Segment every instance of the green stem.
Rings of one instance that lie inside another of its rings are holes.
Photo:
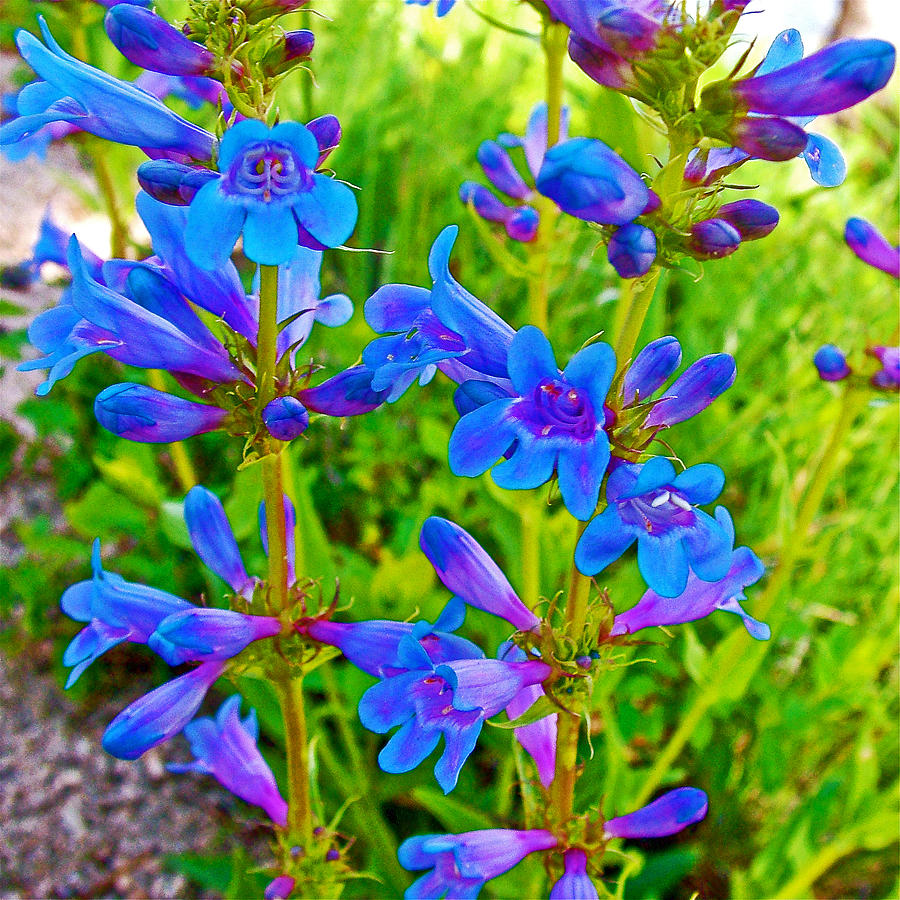
[[[763,641],[754,642],[748,647],[748,638],[742,630],[736,630],[718,646],[707,667],[706,679],[696,688],[693,701],[678,727],[656,759],[635,801],[636,807],[644,804],[657,789],[698,725],[720,695],[715,685],[729,683],[738,697],[761,664],[769,644]],[[753,603],[753,613],[760,618],[766,617],[791,577],[798,558],[807,541],[808,533],[828,487],[840,465],[844,463],[842,446],[853,423],[868,401],[866,392],[848,385],[845,389],[836,421],[824,445],[815,471],[808,485],[792,529],[782,549],[778,566],[768,581],[765,589]]]
[[[305,845],[311,841],[313,831],[308,760],[308,744],[301,676],[294,675],[286,668],[274,680],[278,693],[284,721],[289,793],[288,828],[290,836]],[[272,453],[263,458],[262,465],[265,511],[268,539],[268,601],[270,610],[276,615],[288,613],[287,554],[286,525],[283,498],[283,461],[281,453]],[[257,406],[259,414],[276,393],[278,268],[274,266],[260,266],[260,305],[257,341]]]
[[[91,158],[93,171],[105,205],[111,228],[110,242],[111,258],[125,258],[128,239],[128,229],[118,203],[117,196],[110,171],[102,152],[94,153],[93,148],[97,145],[92,137],[86,137],[85,145]]]
[[[617,307],[614,326],[616,337],[614,348],[618,366],[621,371],[629,365],[642,327],[655,292],[662,270],[660,266],[654,265],[647,274],[638,278],[625,280]]]
[[[563,64],[565,56],[569,29],[560,23],[546,20],[543,27],[542,43],[545,59],[546,85],[546,95],[548,122],[547,147],[553,147],[559,140],[563,90]]]

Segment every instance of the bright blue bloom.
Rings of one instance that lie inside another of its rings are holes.
[[[891,245],[883,235],[870,223],[860,218],[849,218],[845,228],[845,241],[856,256],[870,265],[891,275],[895,278],[900,278],[900,247]]]
[[[587,856],[584,850],[578,849],[569,849],[564,852],[564,862],[565,870],[563,875],[553,886],[549,894],[549,900],[598,900],[598,893],[593,883],[587,874]]]
[[[191,720],[199,708],[207,691],[224,670],[225,662],[214,661],[204,663],[192,670],[162,685],[135,701],[115,717],[104,732],[102,743],[105,750],[119,759],[134,760],[150,749],[178,734]]]
[[[372,389],[373,372],[365,366],[354,366],[335,375],[315,387],[302,389],[297,392],[297,396],[306,408],[329,416],[338,417],[359,415],[372,411],[387,401],[388,390],[376,391]]]
[[[557,846],[557,840],[550,832],[542,829],[525,830],[488,829],[457,834],[433,834],[417,836],[405,840],[398,850],[398,858],[402,867],[412,871],[427,869],[431,870],[411,885],[404,894],[405,900],[430,900],[437,897],[449,897],[455,900],[474,900],[486,882],[510,870],[530,853],[552,849]]]
[[[576,353],[563,372],[558,370],[552,349],[544,334],[533,326],[525,326],[517,332],[509,348],[509,370],[514,396],[493,400],[461,418],[451,436],[449,448],[450,469],[457,475],[473,477],[481,474],[512,450],[510,457],[493,469],[492,478],[501,487],[514,490],[539,487],[557,473],[561,495],[568,510],[579,519],[588,519],[596,507],[601,483],[610,456],[609,441],[604,428],[605,420],[604,405],[615,371],[614,351],[606,344],[592,344]]]
[[[147,642],[149,647],[168,663],[173,666],[188,662],[197,662],[217,660],[228,660],[241,652],[252,642],[277,635],[281,630],[281,623],[275,617],[250,615],[226,609],[204,608],[191,607],[169,615],[159,623]]]
[[[435,767],[435,775],[444,792],[448,793],[455,787],[461,767],[473,750],[485,720],[499,713],[523,688],[544,681],[553,670],[540,661],[510,662],[485,658],[474,644],[466,657],[435,664],[422,644],[411,635],[399,641],[399,660],[406,671],[387,677],[366,691],[359,704],[360,722],[370,730],[383,734],[401,725],[379,754],[379,764],[385,772],[398,773],[414,770],[435,748],[443,735],[446,747]]]
[[[657,251],[657,244],[655,235],[648,227],[634,223],[630,223],[618,228],[610,239],[607,249],[608,260],[621,278],[637,278],[647,273],[655,260]]]
[[[263,420],[270,434],[278,440],[290,441],[297,437],[305,431],[309,423],[309,416],[305,407],[296,398],[289,396],[275,398],[266,405],[262,413]]]
[[[135,442],[168,443],[179,441],[219,428],[227,415],[226,411],[216,406],[198,403],[139,384],[127,382],[110,386],[97,395],[94,402],[94,410],[97,420],[105,429],[118,436]]]
[[[440,18],[444,16],[452,9],[457,0],[437,0],[435,11],[436,18]],[[405,0],[406,5],[413,5],[428,6],[433,0]]]
[[[694,362],[667,388],[662,396],[653,402],[642,427],[654,431],[682,422],[702,411],[734,383],[736,372],[735,361],[729,354],[720,353],[706,356]],[[677,369],[681,361],[681,346],[674,336],[665,336],[650,343],[640,351],[627,371],[623,382],[622,409],[648,402]]]
[[[149,149],[172,151],[181,156],[204,160],[210,158],[214,144],[213,135],[175,114],[154,96],[129,83],[121,81],[72,57],[61,48],[50,33],[44,20],[40,17],[39,22],[47,48],[29,33],[21,30],[17,33],[17,43],[22,57],[44,80],[29,85],[20,92],[17,105],[20,117],[0,127],[0,145],[16,143],[49,123],[63,121],[105,139]]]
[[[270,130],[263,122],[248,119],[237,123],[222,138],[217,163],[221,178],[202,186],[191,202],[188,215],[188,256],[201,268],[209,270],[226,263],[239,236],[243,231],[245,256],[262,265],[277,265],[291,260],[298,243],[308,244],[306,236],[311,236],[313,249],[339,246],[350,236],[356,223],[357,205],[352,189],[336,180],[315,172],[320,151],[315,136],[303,125],[293,122],[281,123]]]
[[[684,592],[691,571],[703,581],[717,581],[725,576],[730,566],[732,541],[728,533],[712,517],[693,506],[716,500],[724,485],[724,475],[719,467],[711,464],[694,465],[676,476],[673,465],[664,457],[655,457],[641,465],[621,464],[610,473],[606,488],[607,508],[589,523],[576,547],[575,562],[581,573],[594,575],[621,556],[634,541],[638,541],[638,566],[648,587],[665,597],[676,597]]]
[[[273,774],[258,748],[258,726],[255,711],[251,710],[245,720],[240,718],[241,697],[236,693],[223,702],[214,718],[198,718],[185,727],[184,732],[196,761],[185,764],[170,764],[166,766],[170,772],[179,773],[193,772],[210,775],[227,789],[246,802],[261,807],[278,826],[287,827],[287,804],[280,793]]]
[[[642,213],[650,200],[650,192],[638,173],[604,143],[596,139],[576,138],[559,144],[548,150],[537,178],[537,189],[558,204],[563,211],[580,219],[605,224],[625,225]]]
[[[484,304],[458,284],[449,272],[449,257],[459,229],[455,225],[444,228],[433,244],[429,257],[429,271],[434,282],[431,290],[402,284],[391,284],[381,287],[365,302],[365,319],[375,332],[401,332],[374,339],[363,351],[362,363],[373,375],[370,386],[373,392],[387,391],[386,402],[395,402],[416,379],[421,384],[428,384],[438,368],[458,383],[473,378],[486,378],[507,382],[507,355],[514,333],[511,327]]]
[[[215,69],[215,56],[201,44],[190,40],[180,31],[160,16],[148,10],[128,4],[119,4],[112,7],[105,17],[104,26],[111,41],[128,60],[143,69],[178,76],[205,76]]]
[[[63,665],[73,667],[64,686],[70,688],[90,664],[108,650],[124,641],[146,644],[150,636],[162,620],[173,613],[192,608],[188,602],[161,590],[125,581],[119,574],[103,571],[99,540],[95,540],[92,549],[92,578],[71,586],[63,593],[60,603],[63,612],[73,620],[89,623],[75,637],[64,652]]]
[[[827,344],[819,348],[813,358],[813,362],[817,369],[820,379],[827,381],[841,381],[850,375],[852,370],[847,364],[846,356],[839,348],[832,344]]]
[[[611,635],[632,634],[643,628],[681,624],[706,617],[716,610],[724,610],[739,615],[751,636],[758,640],[768,640],[771,634],[769,627],[750,616],[740,605],[740,600],[746,600],[743,590],[758,581],[765,572],[765,568],[755,553],[747,547],[739,547],[731,552],[731,564],[725,576],[716,582],[703,581],[691,572],[685,589],[679,596],[672,598],[664,597],[649,589],[634,607],[616,616]],[[732,548],[734,543],[734,529],[732,519],[724,507],[718,506],[715,511],[715,520],[728,535]]]
[[[686,787],[670,791],[649,804],[631,813],[607,820],[604,826],[605,836],[632,839],[644,839],[670,836],[705,818],[708,808],[708,798],[704,791],[694,788]]]
[[[736,228],[724,219],[716,218],[710,218],[691,225],[687,248],[695,258],[704,260],[722,258],[733,253],[739,248],[741,241],[741,234]]]

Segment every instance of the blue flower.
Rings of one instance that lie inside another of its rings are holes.
[[[885,237],[869,222],[860,218],[849,218],[846,224],[845,231],[845,241],[856,256],[864,262],[889,274],[896,278],[900,278],[900,247],[891,245]]]
[[[825,344],[818,349],[813,358],[813,362],[821,379],[827,381],[839,381],[848,377],[852,371],[847,364],[846,355],[836,346],[832,344]]]
[[[676,597],[684,592],[691,571],[703,581],[717,581],[725,576],[730,565],[732,541],[728,533],[712,517],[693,506],[714,501],[724,487],[724,475],[717,466],[710,464],[695,465],[676,476],[673,465],[664,457],[655,457],[641,465],[623,464],[614,469],[608,479],[606,493],[608,504],[605,510],[588,524],[576,547],[575,562],[581,573],[594,575],[621,556],[634,541],[638,541],[638,567],[648,587],[665,597]]]
[[[604,826],[604,836],[608,838],[646,839],[670,836],[705,818],[708,808],[708,798],[704,791],[694,788],[686,787],[676,789],[668,792],[644,807],[625,815],[607,820]]]
[[[257,747],[258,727],[255,711],[251,710],[245,720],[240,718],[241,697],[235,694],[223,702],[214,718],[197,718],[185,727],[184,732],[196,761],[185,764],[168,764],[166,768],[173,773],[193,772],[210,775],[242,800],[261,807],[278,826],[285,827],[287,823],[287,804],[280,793],[273,774]]]
[[[444,16],[452,9],[457,0],[437,0],[435,11],[436,18],[440,18]],[[414,5],[427,6],[431,4],[432,0],[405,0],[406,5]]]
[[[320,154],[315,136],[303,125],[293,122],[281,123],[270,130],[263,122],[248,119],[237,123],[225,133],[220,145],[217,164],[221,177],[202,186],[191,202],[188,215],[188,255],[201,268],[211,270],[227,262],[238,236],[243,232],[245,256],[261,265],[278,265],[291,259],[299,242],[317,249],[339,246],[350,236],[356,223],[357,205],[352,189],[315,170]]]
[[[0,145],[16,144],[50,123],[64,122],[105,139],[149,149],[171,151],[184,158],[209,159],[214,145],[213,135],[175,114],[151,94],[131,84],[119,80],[72,57],[57,44],[42,17],[38,19],[47,48],[31,34],[20,30],[17,34],[17,43],[23,59],[45,80],[33,83],[21,91],[17,102],[19,117],[0,127]]]
[[[740,601],[745,600],[744,589],[758,581],[765,572],[765,568],[754,552],[747,547],[739,547],[731,553],[730,567],[722,579],[713,582],[701,580],[691,571],[684,591],[674,598],[664,597],[649,589],[634,607],[616,616],[611,635],[632,634],[643,628],[681,624],[703,618],[718,610],[723,610],[739,615],[751,636],[758,640],[768,640],[771,634],[769,627],[750,616],[741,606]],[[732,548],[734,543],[734,529],[731,517],[724,507],[718,506],[715,511],[715,520],[728,535]]]
[[[485,377],[508,383],[507,354],[514,332],[508,324],[454,280],[449,270],[449,257],[459,230],[456,225],[444,228],[432,245],[428,264],[433,283],[432,291],[411,285],[391,284],[382,287],[365,302],[365,318],[375,332],[399,332],[375,339],[363,350],[362,363],[372,373],[371,389],[376,392],[387,391],[386,402],[395,402],[416,379],[421,384],[428,384],[438,368],[456,382]]]
[[[518,331],[509,349],[509,370],[514,396],[495,399],[463,416],[452,431],[449,448],[449,463],[454,474],[472,477],[482,474],[502,456],[511,455],[492,470],[493,479],[501,488],[526,489],[538,487],[557,473],[561,495],[568,510],[579,519],[588,519],[596,508],[601,483],[610,456],[609,442],[605,429],[604,403],[616,368],[613,351],[607,344],[592,344],[577,352],[562,373],[557,367],[552,348],[541,330],[527,325]]]
[[[637,278],[647,273],[655,260],[657,251],[656,237],[651,229],[636,223],[629,223],[617,229],[610,239],[607,249],[608,260],[621,278]]]
[[[434,834],[415,836],[404,841],[398,852],[399,863],[408,870],[431,870],[411,885],[404,894],[405,900],[427,900],[438,897],[449,897],[455,900],[475,900],[485,882],[506,873],[529,854],[555,848],[558,842],[550,832],[542,829],[526,830],[489,829],[458,834]]]
[[[543,682],[553,670],[541,661],[508,662],[486,658],[474,644],[465,657],[435,664],[420,641],[409,635],[399,641],[399,661],[407,670],[387,677],[366,691],[359,704],[359,718],[365,727],[380,734],[401,725],[379,754],[379,764],[384,771],[394,773],[407,772],[417,767],[435,748],[443,735],[446,748],[435,766],[435,775],[444,792],[448,793],[455,787],[461,767],[474,749],[485,720],[499,713],[523,688]]]

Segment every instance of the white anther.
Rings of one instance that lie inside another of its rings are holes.
[[[673,493],[671,496],[671,501],[677,506],[684,510],[690,511],[693,508],[691,504],[683,498],[678,495]]]
[[[667,490],[661,494],[651,501],[651,505],[653,508],[657,508],[663,505],[670,500],[671,494]]]

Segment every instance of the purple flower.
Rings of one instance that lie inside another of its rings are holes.
[[[640,55],[653,48],[667,17],[668,5],[660,0],[638,0],[634,2],[618,2],[614,0],[582,0],[574,3],[569,0],[545,0],[547,6],[553,16],[570,27],[573,37],[592,45],[628,57]]]
[[[108,387],[95,397],[94,410],[97,419],[104,428],[118,436],[135,442],[166,443],[179,441],[219,428],[227,415],[226,411],[216,406],[191,401],[135,383],[127,382]]]
[[[379,754],[379,764],[384,771],[394,773],[412,771],[429,755],[444,736],[445,748],[435,767],[435,775],[444,792],[448,793],[455,787],[461,767],[474,749],[485,720],[499,713],[524,688],[541,682],[551,674],[551,668],[540,661],[510,662],[486,658],[475,647],[468,657],[435,664],[420,641],[409,635],[400,639],[398,660],[406,670],[386,678],[367,690],[359,704],[360,719],[365,728],[383,734],[401,725]]]
[[[721,493],[725,476],[717,466],[710,464],[695,465],[676,476],[673,465],[664,457],[655,457],[641,465],[621,464],[610,473],[606,490],[607,508],[589,523],[576,546],[575,563],[583,574],[596,574],[618,558],[636,539],[638,543],[638,566],[649,588],[665,597],[677,597],[685,591],[691,570],[702,581],[717,581],[725,576],[731,563],[732,542],[728,533],[709,515],[695,508],[695,504],[711,503]]]
[[[225,133],[220,145],[217,163],[221,177],[202,186],[191,202],[188,215],[188,256],[201,268],[211,270],[227,262],[238,236],[243,232],[245,256],[262,265],[278,265],[291,259],[299,242],[317,249],[339,246],[350,236],[356,223],[357,207],[353,191],[345,185],[315,171],[319,157],[319,147],[314,135],[303,125],[293,122],[282,123],[270,129],[260,121],[247,119],[236,124]]]
[[[295,887],[296,881],[294,877],[286,875],[280,875],[271,881],[264,890],[264,900],[287,900]]]
[[[872,224],[860,218],[850,218],[847,222],[845,230],[845,240],[850,248],[862,261],[891,275],[895,278],[900,278],[900,247],[892,246]]]
[[[263,60],[263,66],[270,77],[288,72],[299,63],[308,61],[314,48],[315,38],[313,32],[304,29],[285,32],[281,41],[267,53]]]
[[[730,224],[740,235],[741,241],[754,240],[767,236],[774,230],[779,221],[779,214],[775,208],[761,201],[753,199],[745,199],[723,205],[716,213],[716,217]]]
[[[607,249],[608,260],[621,278],[637,278],[647,273],[655,260],[657,251],[657,244],[655,235],[648,227],[631,222],[617,229],[610,239]]]
[[[871,377],[871,384],[877,388],[888,391],[900,391],[900,347],[875,346],[867,350],[868,354],[876,358],[881,364],[882,368]]]
[[[420,545],[444,585],[460,600],[469,605],[505,619],[518,630],[530,630],[540,622],[536,615],[522,603],[497,565],[468,532],[449,520],[432,516],[424,522],[420,536]]]
[[[690,251],[696,258],[705,260],[725,257],[736,251],[741,243],[741,234],[734,226],[724,219],[718,218],[712,218],[695,223],[691,226],[688,247]]]
[[[507,379],[507,354],[514,332],[500,317],[456,282],[449,271],[449,259],[458,231],[458,226],[448,226],[442,230],[431,248],[428,265],[433,282],[432,290],[401,284],[391,284],[381,287],[365,302],[365,319],[375,332],[396,332],[375,339],[363,350],[362,362],[371,375],[370,388],[377,393],[386,391],[386,402],[395,402],[416,379],[421,384],[427,384],[439,368],[455,381],[461,382],[471,378]]]
[[[851,375],[851,370],[847,363],[845,354],[833,344],[827,344],[819,348],[814,356],[813,361],[818,371],[819,377],[826,381],[840,381]]]
[[[604,143],[596,139],[576,138],[556,145],[547,151],[536,182],[538,190],[558,204],[568,214],[584,220],[605,224],[625,225],[643,212],[650,197],[650,192],[638,173]]]
[[[251,804],[260,806],[278,826],[287,827],[287,804],[279,792],[273,773],[257,748],[258,726],[255,711],[251,711],[243,721],[240,717],[241,696],[235,694],[222,703],[215,718],[198,718],[185,727],[184,732],[196,761],[185,764],[169,764],[166,769],[175,773],[193,772],[210,775],[239,798]]]
[[[374,410],[385,402],[389,393],[388,389],[377,391],[372,388],[373,372],[365,366],[354,366],[333,376],[315,387],[301,389],[297,392],[297,396],[306,408],[316,412],[335,417],[360,415]]]
[[[93,572],[92,578],[71,586],[63,593],[60,603],[63,612],[73,620],[89,623],[75,637],[63,653],[63,665],[74,667],[68,677],[65,687],[70,688],[90,664],[108,650],[124,641],[146,644],[150,636],[160,622],[172,613],[192,608],[188,602],[161,590],[126,581],[116,573],[103,571],[99,540],[94,540],[91,561]]]
[[[557,473],[562,497],[567,509],[579,519],[588,519],[596,507],[601,483],[609,458],[609,441],[604,428],[604,404],[615,370],[615,358],[607,344],[592,344],[576,353],[563,372],[558,370],[552,349],[541,330],[527,325],[518,331],[509,348],[509,371],[514,395],[491,401],[462,417],[454,429],[449,444],[449,461],[453,474],[473,477],[481,474],[512,449],[511,457],[494,468],[491,476],[498,485],[507,489],[528,489],[540,486]]]
[[[607,838],[645,839],[670,836],[705,818],[708,808],[708,798],[704,791],[694,788],[686,787],[670,791],[649,804],[629,814],[607,820],[604,827],[604,833]]]
[[[19,117],[0,127],[0,144],[5,145],[18,142],[50,123],[63,121],[105,139],[149,149],[177,151],[180,155],[207,160],[211,155],[215,140],[211,134],[179,117],[150,94],[131,84],[119,80],[72,57],[61,48],[50,33],[44,20],[40,17],[39,22],[47,48],[29,33],[19,30],[16,41],[22,57],[44,80],[28,85],[20,94],[18,100]]]
[[[587,874],[587,856],[584,850],[575,848],[564,851],[564,874],[552,887],[549,896],[549,900],[598,900],[598,893],[593,883]]]
[[[740,600],[746,600],[743,589],[759,581],[766,569],[754,552],[745,546],[732,550],[730,567],[724,577],[714,582],[701,580],[692,571],[689,575],[686,588],[681,594],[673,598],[664,597],[649,589],[634,607],[616,616],[611,635],[632,634],[644,628],[682,624],[706,617],[716,610],[724,610],[739,615],[751,636],[758,640],[768,640],[771,634],[769,627],[750,616],[740,605]],[[715,509],[715,520],[730,537],[730,547],[734,542],[734,529],[732,520],[726,509],[720,506]]]
[[[224,670],[226,663],[219,661],[203,663],[196,668],[164,684],[135,701],[115,717],[104,732],[102,741],[104,749],[113,756],[121,759],[134,760],[150,749],[178,734],[191,720],[200,706],[207,691]]]
[[[179,30],[151,11],[124,2],[112,7],[105,17],[104,26],[111,41],[129,61],[142,68],[170,75],[209,75],[216,69],[216,57],[201,44],[190,40]]]
[[[484,883],[505,873],[531,853],[555,848],[558,840],[547,830],[521,830],[489,829],[458,834],[434,834],[417,836],[407,839],[399,848],[398,856],[401,866],[412,871],[427,869],[431,870],[411,885],[404,895],[407,900],[424,900],[437,897],[451,897],[455,900],[472,900],[477,897]]]
[[[736,372],[734,360],[730,355],[721,353],[708,355],[694,362],[668,387],[660,398],[651,401],[652,395],[660,389],[680,365],[682,353],[679,342],[672,336],[665,336],[646,345],[638,354],[626,372],[623,383],[622,410],[626,413],[645,404],[648,411],[640,426],[647,431],[648,440],[631,449],[642,449],[659,430],[684,421],[702,411],[734,383]]]

